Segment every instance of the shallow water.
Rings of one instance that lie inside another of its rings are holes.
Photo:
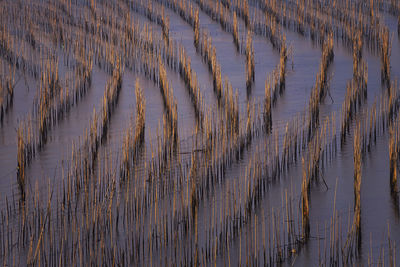
[[[140,238],[160,234],[165,219],[168,231],[173,231],[172,208],[175,204],[178,211],[190,208],[191,163],[202,162],[191,157],[198,153],[203,156],[203,147],[196,151],[195,134],[197,123],[194,108],[184,81],[177,72],[165,64],[168,80],[173,89],[173,97],[177,104],[178,133],[180,150],[169,161],[168,166],[155,182],[149,177],[154,163],[162,140],[164,106],[160,88],[141,72],[126,68],[123,74],[121,91],[109,121],[106,141],[101,143],[92,176],[106,183],[117,183],[116,197],[111,194],[107,185],[101,190],[93,198],[98,198],[106,214],[109,195],[111,217],[124,222],[122,226],[116,226],[117,238],[112,236],[105,241],[123,251],[131,249],[129,243],[134,232],[127,228],[129,219],[136,225],[135,236],[150,250],[144,249],[140,264],[164,264],[164,258],[172,257],[177,265],[192,265],[183,259],[191,259],[195,242],[208,264],[215,262],[219,265],[246,263],[251,265],[265,263],[265,236],[271,238],[270,229],[280,222],[283,230],[288,220],[295,222],[297,238],[300,238],[301,219],[302,157],[308,154],[304,147],[293,164],[276,181],[266,175],[262,177],[266,185],[266,191],[259,193],[259,203],[248,210],[245,206],[248,182],[247,172],[254,161],[263,159],[274,146],[274,134],[278,135],[279,153],[282,155],[285,129],[294,117],[307,114],[311,91],[315,84],[321,58],[321,47],[306,37],[282,27],[290,52],[287,62],[285,89],[272,109],[272,135],[260,130],[240,156],[229,158],[224,175],[214,181],[198,206],[196,227],[198,234],[191,227],[187,230],[178,225],[179,251],[185,253],[185,257],[176,255],[177,248],[171,243],[159,250]],[[353,52],[339,41],[334,40],[334,59],[328,70],[329,94],[320,106],[320,118],[336,116],[337,152],[327,151],[333,158],[324,162],[319,174],[322,178],[310,188],[310,239],[297,250],[289,252],[282,265],[317,266],[324,252],[330,248],[331,220],[335,210],[338,214],[341,228],[339,235],[343,244],[353,218],[354,192],[353,133],[356,123],[384,92],[380,77],[381,61],[379,55],[364,47],[363,58],[368,66],[368,96],[363,108],[351,122],[350,132],[344,144],[340,145],[340,124],[342,104],[345,100],[347,83],[353,76]],[[27,190],[32,198],[38,191],[45,207],[49,181],[59,194],[52,201],[56,214],[63,213],[58,207],[68,170],[72,163],[72,151],[82,145],[94,111],[101,112],[104,93],[110,74],[94,64],[91,87],[80,101],[58,122],[50,129],[47,142],[26,168]],[[358,258],[354,259],[354,264],[369,265],[369,256],[373,258],[372,265],[377,264],[381,248],[385,249],[385,261],[389,260],[387,233],[389,226],[391,240],[400,244],[399,207],[391,196],[389,166],[389,132],[378,132],[377,141],[362,158],[361,215],[362,240]],[[253,35],[255,61],[255,79],[249,97],[246,91],[246,56],[237,52],[230,32],[226,31],[204,11],[199,10],[199,26],[209,32],[224,77],[228,79],[238,94],[240,125],[245,129],[248,103],[255,103],[255,109],[264,107],[265,81],[279,63],[279,53],[264,36]],[[32,111],[39,81],[28,75],[19,79],[15,87],[14,102],[0,127],[0,202],[2,214],[8,212],[9,205],[18,207],[20,195],[17,179],[17,130],[19,121],[25,120]],[[200,85],[206,111],[215,115],[222,109],[214,92],[212,75],[193,43],[194,38],[193,29],[170,8],[165,7],[164,13],[169,17],[169,36],[171,41],[184,47]],[[131,185],[120,180],[119,171],[123,157],[123,138],[130,126],[135,127],[136,107],[135,80],[138,80],[146,101],[145,142],[143,151],[135,156],[133,167],[136,176]],[[382,11],[382,16],[392,35],[391,66],[391,81],[397,80],[400,75],[400,38],[397,34],[397,19]],[[223,222],[227,214],[238,212],[243,220],[240,233],[228,240],[228,245],[221,244],[215,256],[207,252],[227,231]],[[124,217],[128,205],[136,202],[126,196],[147,195],[148,207],[140,212],[139,218]],[[162,38],[162,28],[139,12],[129,11],[131,16],[143,24],[150,24],[158,38]],[[83,200],[76,196],[77,215],[88,216]],[[242,19],[238,18],[239,34],[245,46],[247,31]],[[285,206],[288,202],[293,207],[293,218],[285,218]],[[18,216],[16,211],[14,225],[18,229]],[[209,178],[197,177],[200,184]],[[400,254],[396,243],[396,258]],[[20,249],[28,255],[27,247]],[[20,263],[28,262],[26,255]],[[270,161],[264,168],[272,168]],[[282,216],[273,222],[273,216]],[[0,228],[6,224],[3,218]],[[0,258],[6,262],[6,255]],[[88,253],[84,259],[92,257]],[[17,76],[23,77],[20,70]],[[183,177],[183,183],[177,181]]]

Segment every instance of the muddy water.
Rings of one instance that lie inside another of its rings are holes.
[[[324,236],[329,230],[334,206],[340,216],[343,226],[342,238],[346,238],[347,220],[353,221],[353,141],[351,135],[331,161],[327,162],[322,171],[323,178],[327,185],[320,183],[312,188],[310,205],[311,239],[303,249],[286,261],[287,265],[295,264],[313,266],[318,264],[317,251],[323,251],[329,242]],[[388,154],[388,133],[381,133],[376,144],[363,159],[361,197],[363,238],[359,263],[367,265],[370,249],[375,264],[382,246],[388,251],[387,243],[381,244],[382,236],[386,235],[388,224],[391,230],[391,238],[400,243],[399,211],[390,194]],[[63,164],[71,158],[72,142],[78,143],[84,134],[93,112],[101,110],[103,93],[109,74],[94,66],[92,86],[85,96],[64,119],[51,129],[48,143],[33,160],[28,169],[28,183],[31,188],[38,182],[40,191],[47,192],[47,178],[56,183],[60,180]],[[245,120],[246,105],[249,100],[261,104],[263,100],[265,80],[279,62],[279,54],[265,38],[258,36],[253,37],[255,56],[255,82],[248,100],[246,92],[245,56],[236,52],[231,33],[226,32],[204,12],[200,11],[200,26],[210,32],[223,73],[238,91],[241,121]],[[306,112],[311,90],[315,83],[321,56],[321,48],[313,44],[309,39],[284,29],[292,53],[288,61],[285,92],[279,98],[273,110],[273,130],[278,132],[281,145],[286,123],[293,117]],[[108,156],[113,158],[117,165],[121,157],[122,138],[131,120],[136,115],[135,82],[138,78],[146,100],[146,155],[142,157],[147,161],[151,158],[149,138],[156,139],[157,131],[162,132],[163,101],[158,86],[140,74],[126,70],[123,77],[123,83],[118,102],[110,122],[107,140],[99,152],[101,163]],[[0,188],[1,206],[5,205],[5,197],[19,196],[16,181],[16,129],[19,121],[30,114],[37,84],[32,77],[27,77],[26,83],[22,78],[15,88],[14,105],[5,118],[0,130],[0,164],[1,171]],[[255,228],[262,233],[263,221],[270,221],[272,210],[281,210],[284,192],[290,192],[290,200],[297,216],[301,190],[302,166],[299,160],[276,182],[268,182],[268,189],[254,213],[259,218],[248,221],[240,237],[230,246],[231,264],[236,265],[244,249],[251,249],[251,242],[262,244],[262,239],[247,241],[249,236],[256,235]],[[209,226],[207,219],[212,211],[221,209],[233,183],[242,184],[246,167],[256,151],[265,152],[265,139],[270,138],[261,134],[245,152],[242,157],[229,166],[224,179],[213,188],[213,194],[205,199],[199,206],[199,217],[205,221],[199,225],[199,243],[204,246],[208,241],[207,230]],[[193,32],[190,26],[170,10],[166,8],[166,13],[170,18],[170,35],[173,40],[182,44],[191,59],[192,67],[196,74],[207,107],[217,109],[217,102],[212,86],[212,77],[193,45]],[[330,80],[330,95],[321,107],[321,117],[330,116],[332,112],[336,112],[337,129],[339,129],[340,112],[346,91],[346,85],[352,76],[352,51],[335,42],[334,46],[335,58],[329,70]],[[183,153],[191,150],[191,139],[196,124],[194,110],[184,83],[172,69],[166,69],[178,108],[178,118],[179,136]],[[368,65],[368,97],[367,106],[371,106],[382,91],[380,79],[380,58],[364,48],[364,59]],[[394,36],[392,44],[392,80],[400,76],[400,45],[394,17],[385,16],[385,21]],[[166,196],[162,204],[164,209],[171,209],[171,196]],[[240,36],[245,40],[246,32],[244,23],[239,21]],[[222,266],[228,260],[228,256],[218,256],[217,263]],[[144,16],[137,15],[141,22],[148,22]],[[154,25],[155,31],[161,32],[159,26]]]

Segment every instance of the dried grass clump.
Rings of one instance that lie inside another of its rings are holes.
[[[270,82],[266,81],[265,84],[265,93],[264,108],[263,117],[264,121],[264,125],[266,132],[270,132],[272,129],[272,108],[271,89]]]
[[[247,92],[249,95],[253,82],[254,84],[255,74],[255,68],[254,55],[254,51],[251,31],[248,31],[247,35],[246,44],[246,86]]]
[[[59,93],[61,88],[60,83],[58,69],[58,59],[54,60],[48,60],[44,63],[42,67],[43,71],[41,74],[39,92],[37,102],[37,109],[39,136],[39,148],[42,148],[45,143],[46,144],[48,131],[53,124],[55,120],[52,107]]]
[[[389,126],[389,155],[390,177],[390,186],[392,198],[394,202],[397,209],[399,207],[398,198],[399,189],[398,188],[398,170],[399,158],[398,156],[400,152],[400,117],[398,114],[396,120],[392,122]]]
[[[165,139],[170,141],[174,150],[177,146],[178,138],[177,109],[177,104],[173,96],[173,90],[172,86],[170,86],[165,68],[161,60],[159,58],[158,62],[159,76],[159,86],[163,100],[164,105],[166,110],[166,115],[163,120],[164,128],[164,135]]]
[[[310,140],[315,130],[319,124],[319,111],[320,105],[323,101],[328,93],[328,69],[334,57],[333,46],[333,35],[334,34],[330,33],[324,42],[322,50],[322,55],[319,72],[316,79],[315,85],[312,90],[309,102],[309,119],[308,123],[309,127],[308,134]]]
[[[122,85],[122,81],[123,67],[121,61],[117,57],[114,69],[110,78],[107,82],[103,97],[103,102],[101,116],[101,139],[103,143],[106,140],[110,118],[115,107],[117,103],[120,92]]]
[[[250,23],[249,8],[249,4],[247,0],[241,1],[236,0],[233,5],[234,5],[234,9],[236,14],[241,18],[244,20],[245,24],[246,27],[249,28],[251,27]]]
[[[235,46],[237,51],[240,51],[240,43],[239,38],[238,27],[237,16],[235,12],[233,15],[233,33],[232,31],[234,44]]]
[[[389,34],[389,30],[385,27],[380,33],[380,44],[381,52],[380,50],[381,64],[381,83],[389,88],[390,84],[390,64],[391,46],[391,42]]]
[[[17,131],[17,182],[23,199],[25,196],[25,188],[26,166],[28,166],[34,157],[36,153],[37,139],[34,134],[32,120],[29,116],[24,122],[20,122]]]
[[[161,16],[161,24],[163,36],[165,41],[168,46],[169,43],[169,17],[165,16],[165,12],[164,7],[162,7]]]
[[[303,173],[301,195],[302,195],[301,199],[302,213],[302,237],[305,241],[309,238],[310,232],[309,208],[309,197],[310,183],[310,179],[307,174],[308,173],[305,162],[304,163],[304,158],[302,158],[303,171],[301,172]]]
[[[341,114],[341,142],[344,143],[347,134],[350,129],[350,123],[365,101],[367,97],[368,69],[367,65],[362,58],[362,49],[363,45],[361,33],[359,32],[353,37],[353,76],[351,80],[347,83],[346,88],[346,96],[344,101],[342,105]]]
[[[120,169],[120,175],[122,180],[128,180],[132,175],[131,171],[132,169],[131,167],[136,160],[139,155],[140,150],[143,146],[145,137],[145,116],[146,102],[141,87],[137,78],[135,84],[136,108],[136,119],[134,123],[131,120],[130,126],[127,128],[126,133],[123,138],[122,157],[122,163]],[[135,129],[133,129],[133,124],[135,124]]]
[[[204,104],[203,101],[203,97],[199,85],[195,71],[191,68],[191,59],[187,55],[183,46],[181,46],[179,55],[179,72],[185,83],[195,111],[195,115],[200,127],[202,127],[204,115],[203,108]]]
[[[398,163],[399,143],[398,137],[399,139],[398,129],[396,129],[392,126],[389,130],[389,155],[390,175],[390,187],[392,192],[396,192],[397,190],[397,178],[398,172],[397,167]]]
[[[137,112],[136,118],[135,135],[135,143],[140,144],[144,142],[145,132],[145,119],[146,101],[144,97],[142,88],[140,86],[138,78],[135,83],[136,108]]]
[[[359,254],[361,246],[361,233],[361,200],[360,196],[361,192],[361,183],[362,175],[361,171],[362,163],[362,147],[363,139],[361,126],[359,123],[354,130],[353,152],[354,164],[354,211],[353,222],[345,243],[343,249],[343,262],[347,263]]]

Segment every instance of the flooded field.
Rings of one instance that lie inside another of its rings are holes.
[[[275,266],[398,266],[400,261],[400,206],[399,202],[400,132],[400,7],[399,0],[152,0],[50,0],[24,1],[2,0],[0,6],[0,259],[3,266]]]

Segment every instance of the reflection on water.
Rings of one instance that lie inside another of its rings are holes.
[[[246,95],[246,55],[236,50],[230,26],[222,27],[216,16],[210,15],[210,6],[221,12],[237,12],[240,41],[245,48],[247,30],[239,1],[221,1],[217,3],[193,0],[187,4],[164,0],[113,4],[101,3],[59,3],[17,4],[7,1],[0,3],[2,10],[11,12],[2,21],[11,35],[35,54],[71,59],[74,64],[59,60],[60,83],[67,88],[67,71],[77,71],[80,59],[87,57],[93,60],[90,89],[64,115],[51,124],[45,145],[37,150],[31,162],[25,166],[25,201],[20,201],[17,128],[31,116],[34,124],[32,131],[38,133],[42,113],[38,112],[34,100],[41,92],[41,81],[21,68],[17,69],[13,106],[5,114],[0,130],[0,181],[1,231],[0,258],[7,265],[17,255],[23,255],[16,264],[61,265],[76,264],[167,264],[168,260],[177,265],[211,264],[228,265],[248,264],[295,265],[342,264],[347,255],[351,264],[374,265],[384,258],[384,262],[390,262],[390,251],[398,251],[394,244],[400,242],[398,193],[391,191],[389,160],[389,128],[394,125],[383,112],[390,109],[388,99],[397,99],[393,102],[397,108],[399,93],[392,94],[381,82],[381,57],[365,43],[361,56],[368,66],[368,95],[365,104],[352,114],[347,139],[341,143],[342,104],[346,101],[346,85],[353,77],[353,50],[339,39],[334,41],[334,59],[328,70],[328,95],[319,107],[320,124],[313,135],[308,134],[308,105],[320,66],[322,46],[293,30],[293,26],[279,27],[289,48],[286,69],[285,89],[272,108],[272,131],[267,133],[263,128],[263,115],[266,80],[280,62],[280,53],[265,36],[254,35],[255,79],[250,94]],[[349,235],[354,215],[354,177],[353,132],[359,122],[363,123],[367,143],[370,113],[374,105],[378,106],[376,140],[362,155],[361,214],[361,243],[348,255],[342,254],[349,242]],[[194,26],[189,23],[190,14],[179,14],[179,8],[188,9],[193,5],[192,16],[198,8],[199,28],[209,32],[221,72],[221,81],[229,80],[237,97],[239,116],[239,129],[234,129],[228,108],[236,102],[228,97],[218,101],[211,68],[194,44]],[[182,45],[190,59],[192,72],[196,74],[207,120],[203,125],[198,125],[187,82],[179,75],[179,52],[177,43]],[[125,149],[127,128],[135,129],[136,113],[135,80],[141,85],[146,103],[145,143],[129,157]],[[158,81],[158,65],[161,60],[166,67],[168,79],[177,108],[178,146],[169,143],[167,110]],[[317,178],[309,183],[309,219],[311,227],[309,237],[305,237],[303,228],[304,213],[302,185],[305,165],[312,160],[311,147],[318,142]],[[381,9],[381,18],[391,34],[391,80],[396,80],[400,73],[400,44],[397,34],[397,19]],[[124,62],[122,85],[113,107],[105,109],[110,78],[118,61]],[[16,21],[12,17],[20,5],[33,10],[28,22]],[[11,65],[3,40],[7,37],[4,28],[1,32],[1,65]],[[249,1],[254,23],[264,11],[258,1]],[[142,43],[129,36],[128,24],[139,26],[135,34],[147,42]],[[295,10],[295,1],[284,1],[293,16],[300,16]],[[130,178],[121,181],[120,170],[128,167]],[[106,131],[106,138],[94,143],[98,130]],[[55,24],[61,24],[66,36],[56,35]],[[106,129],[99,126],[106,113],[110,117]],[[168,17],[169,44],[166,40],[164,16]],[[47,96],[61,102],[60,97],[55,93]],[[99,123],[91,130],[96,113]],[[102,25],[104,31],[94,30],[94,25]],[[33,48],[35,36],[41,48]],[[30,58],[23,51],[19,58]],[[51,20],[41,16],[49,12]],[[156,48],[151,51],[150,40]],[[362,14],[368,14],[365,5]],[[122,163],[129,158],[127,167]]]

